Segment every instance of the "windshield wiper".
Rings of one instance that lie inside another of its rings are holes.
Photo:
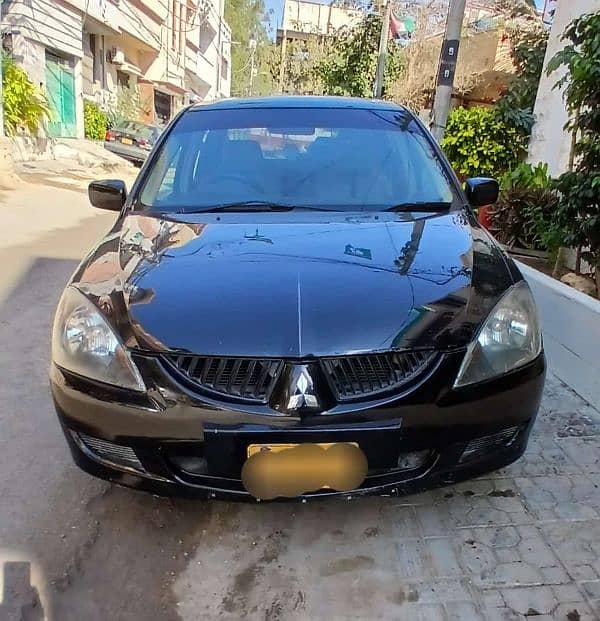
[[[183,208],[180,213],[200,213],[223,212],[260,212],[265,211],[282,212],[294,210],[294,205],[289,205],[266,201],[253,200],[235,202],[218,204],[210,206],[194,208]]]
[[[426,201],[424,202],[410,202],[402,203],[386,208],[385,211],[407,212],[414,211],[421,211],[428,212],[449,210],[453,203],[445,202],[434,202]]]

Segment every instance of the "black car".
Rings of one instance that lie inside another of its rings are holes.
[[[436,143],[414,114],[392,103],[338,98],[237,99],[184,109],[161,136],[129,194],[120,180],[92,182],[89,193],[92,205],[120,213],[112,229],[81,263],[61,297],[54,324],[51,384],[56,409],[76,463],[95,476],[153,492],[236,498],[319,497],[335,494],[406,493],[461,480],[511,463],[524,453],[541,398],[546,366],[532,293],[513,261],[477,222],[471,208],[495,202],[499,188],[493,179],[470,179],[463,190]]]
[[[159,127],[135,121],[122,121],[106,131],[105,138],[104,147],[114,153],[136,164],[141,165],[145,160],[159,136],[161,132]]]

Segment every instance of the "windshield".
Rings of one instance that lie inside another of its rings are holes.
[[[444,206],[453,202],[454,192],[438,157],[412,116],[400,110],[376,110],[340,108],[258,109],[247,108],[220,110],[193,110],[183,115],[168,135],[141,190],[140,199],[142,204],[163,212],[210,209],[218,206],[254,203],[338,210],[380,210],[408,204],[433,204]]]

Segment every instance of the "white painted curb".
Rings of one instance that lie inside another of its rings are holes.
[[[590,297],[524,264],[517,262],[520,270],[532,289],[540,313],[546,353],[550,370],[596,408],[600,410],[600,301]]]

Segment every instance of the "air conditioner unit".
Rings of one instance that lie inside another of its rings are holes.
[[[123,50],[116,48],[112,48],[110,52],[110,62],[114,64],[121,64],[125,63],[125,55]]]

